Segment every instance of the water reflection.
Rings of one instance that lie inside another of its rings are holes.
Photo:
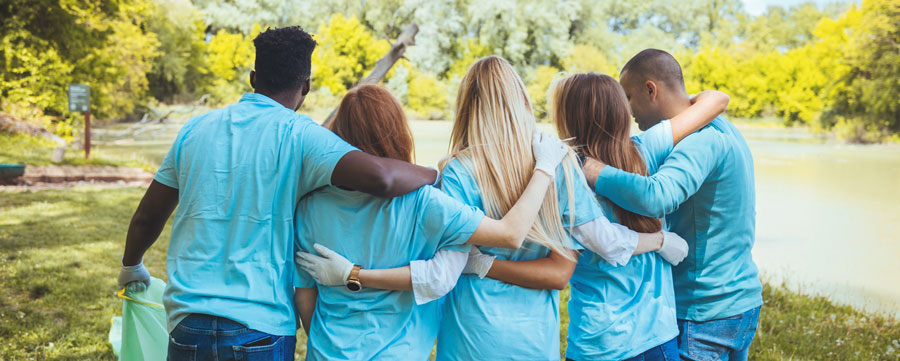
[[[802,132],[786,130],[761,130],[742,128],[755,158],[757,189],[757,241],[754,251],[754,257],[766,277],[777,282],[785,281],[789,287],[811,293],[827,295],[839,301],[900,316],[900,146],[861,146],[830,144]]]

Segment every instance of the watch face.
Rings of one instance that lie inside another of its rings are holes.
[[[350,291],[353,292],[357,292],[361,290],[361,284],[357,282],[352,281],[348,281],[346,284],[346,288]]]

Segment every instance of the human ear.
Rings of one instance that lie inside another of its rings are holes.
[[[305,96],[309,93],[311,88],[311,84],[310,79],[307,79],[301,86],[301,93],[304,97]]]
[[[250,73],[250,84],[253,89],[256,89],[256,84],[255,86],[256,80],[256,75],[255,70],[251,70]]]
[[[654,81],[650,81],[648,80],[645,84],[646,90],[650,100],[652,101],[655,100],[658,95],[658,88]]]

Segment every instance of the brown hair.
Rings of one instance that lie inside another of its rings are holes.
[[[351,89],[344,97],[330,126],[330,130],[352,145],[367,153],[378,156],[410,162],[414,162],[414,147],[413,138],[405,115],[399,102],[387,89],[380,85],[364,84]]]
[[[588,156],[601,160],[607,164],[628,172],[644,175],[648,174],[646,166],[630,136],[630,107],[623,89],[619,83],[610,76],[593,73],[580,73],[557,81],[553,86],[550,98],[552,118],[562,138],[573,138],[572,143]],[[657,219],[632,213],[610,202],[620,223],[635,231],[649,233],[661,231],[661,222]]]

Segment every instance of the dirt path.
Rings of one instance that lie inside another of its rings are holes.
[[[144,170],[136,168],[124,168],[109,166],[98,166],[94,165],[84,166],[62,165],[51,165],[47,166],[27,166],[24,175],[16,178],[3,180],[0,184],[0,191],[19,191],[49,189],[69,188],[79,186],[120,187],[140,186],[147,187],[152,180],[153,174]]]

